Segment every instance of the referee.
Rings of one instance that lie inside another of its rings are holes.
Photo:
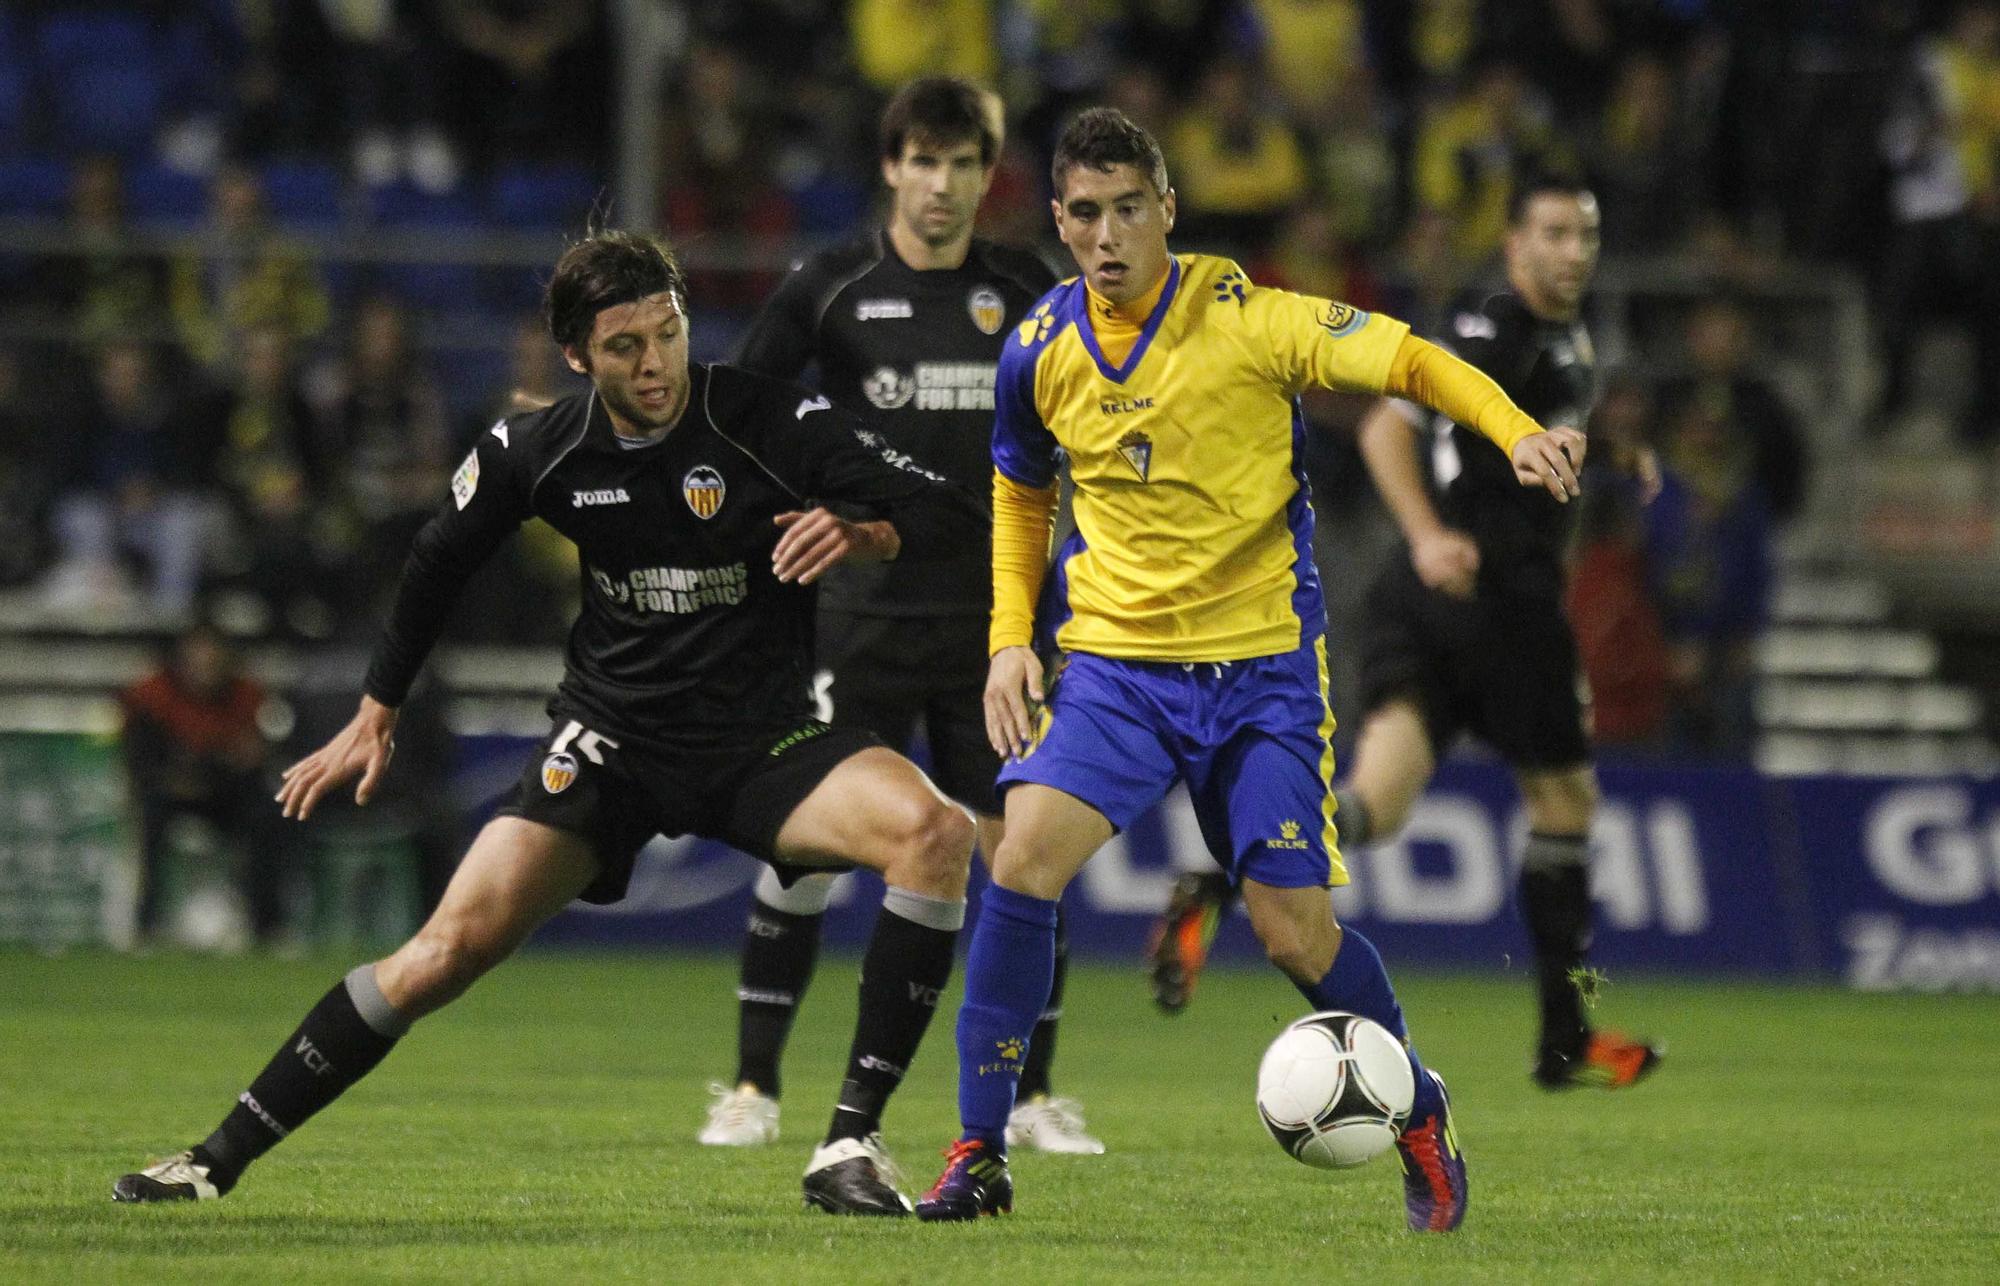
[[[781,284],[747,334],[738,364],[786,380],[816,367],[819,389],[839,408],[866,418],[888,444],[981,496],[988,490],[996,365],[1002,341],[1056,278],[1038,257],[973,236],[976,213],[992,179],[1004,127],[998,98],[959,78],[939,76],[909,82],[888,102],[879,124],[880,169],[891,198],[886,226],[802,261]],[[891,747],[907,747],[921,727],[939,787],[978,814],[980,850],[991,855],[1002,830],[994,784],[1000,765],[985,733],[983,710],[991,574],[984,526],[963,555],[917,564],[842,568],[821,589],[818,642],[836,724],[869,730]],[[833,876],[812,877],[786,889],[768,872],[757,885],[741,963],[739,1065],[733,1086],[720,1086],[699,1140],[710,1145],[758,1145],[778,1137],[779,1061],[797,1008],[812,974]],[[1018,1143],[1056,1152],[1101,1153],[1072,1102],[1050,1097],[1049,1069],[1064,982],[1060,963],[1012,1126]]]

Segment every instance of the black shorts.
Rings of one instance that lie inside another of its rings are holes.
[[[1491,745],[1511,766],[1530,769],[1568,768],[1587,762],[1590,754],[1585,722],[1588,693],[1581,679],[1576,644],[1560,600],[1543,595],[1498,595],[1485,590],[1467,601],[1424,587],[1405,551],[1397,553],[1369,589],[1360,632],[1360,682],[1364,713],[1370,714],[1397,697],[1413,697],[1422,713],[1435,756],[1440,758],[1458,733],[1467,730]]]
[[[824,611],[817,625],[820,666],[832,674],[832,718],[838,725],[868,730],[891,747],[906,753],[920,722],[930,751],[931,777],[945,794],[981,814],[998,815],[1001,808],[994,786],[1002,763],[988,742],[982,705],[988,658],[988,626],[981,617],[890,618]]]
[[[590,845],[601,867],[598,876],[581,895],[586,902],[611,903],[624,897],[637,853],[656,835],[699,835],[719,840],[771,864],[788,883],[810,870],[775,861],[775,842],[784,822],[841,761],[880,742],[863,730],[832,727],[816,719],[671,740],[607,737],[558,712],[554,728],[500,804],[498,814],[531,820],[579,837]]]

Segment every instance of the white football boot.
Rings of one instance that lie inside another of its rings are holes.
[[[154,1164],[137,1173],[124,1175],[114,1183],[113,1200],[119,1202],[144,1202],[217,1199],[221,1194],[216,1185],[210,1181],[210,1166],[195,1164],[191,1150]]]
[[[1006,1142],[1011,1147],[1029,1147],[1043,1152],[1078,1155],[1102,1155],[1105,1151],[1105,1144],[1085,1131],[1080,1104],[1071,1099],[1037,1096],[1016,1105],[1010,1115],[1006,1129]]]
[[[710,1089],[716,1100],[709,1109],[706,1124],[697,1136],[699,1144],[712,1146],[759,1146],[774,1142],[779,1138],[779,1102],[747,1084],[732,1089],[719,1084],[711,1084]]]

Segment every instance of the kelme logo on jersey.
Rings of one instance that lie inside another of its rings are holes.
[[[1149,481],[1149,472],[1152,444],[1150,436],[1140,430],[1130,430],[1117,441],[1117,451],[1134,470],[1142,481]]]
[[[1024,347],[1029,347],[1041,340],[1046,339],[1055,321],[1050,304],[1044,303],[1036,308],[1027,319],[1018,326],[1016,332],[1019,344]]]
[[[990,336],[997,334],[1004,320],[1005,307],[1003,297],[990,286],[982,285],[973,289],[968,296],[967,307],[971,319],[982,333]]]
[[[1246,275],[1239,270],[1233,270],[1224,274],[1213,283],[1216,291],[1216,302],[1227,302],[1232,296],[1239,305],[1245,303],[1245,286],[1249,283]]]
[[[1342,338],[1360,329],[1369,320],[1369,314],[1344,303],[1330,300],[1317,321],[1333,338]]]
[[[915,380],[892,367],[879,367],[870,377],[863,381],[862,389],[871,404],[882,410],[892,410],[900,408],[909,402],[915,391]]]
[[[684,476],[682,489],[684,498],[692,511],[699,517],[705,520],[712,518],[722,505],[726,495],[726,484],[718,471],[708,465],[694,467]]]
[[[1264,841],[1268,849],[1303,850],[1309,847],[1308,842],[1299,838],[1301,828],[1300,823],[1292,819],[1285,819],[1280,826],[1280,839]]]
[[[546,792],[552,795],[561,793],[570,787],[578,777],[579,765],[574,756],[564,750],[547,755],[541,766],[541,782]]]

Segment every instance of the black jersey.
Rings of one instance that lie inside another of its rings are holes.
[[[839,406],[871,420],[889,442],[980,498],[990,495],[995,376],[1002,339],[1056,280],[1046,264],[1032,254],[975,238],[961,268],[916,271],[899,259],[885,232],[877,232],[807,258],[786,277],[753,324],[737,359],[742,366],[781,378],[795,378],[816,362],[819,388]],[[837,568],[823,590],[825,606],[858,614],[899,616],[986,615],[991,607],[991,571],[983,535],[975,547],[952,559]]]
[[[452,478],[450,498],[415,539],[388,625],[371,664],[365,691],[387,705],[399,704],[442,628],[460,587],[510,531],[537,516],[576,543],[584,604],[570,635],[559,698],[599,730],[658,737],[810,715],[814,587],[779,583],[771,571],[777,513],[835,502],[892,521],[902,542],[896,562],[958,557],[980,541],[980,510],[974,498],[890,448],[868,427],[797,386],[721,366],[696,366],[684,417],[660,441],[634,448],[617,437],[595,393],[574,395],[539,411],[502,420],[483,435]]]
[[[1436,416],[1437,439],[1431,456],[1441,518],[1449,525],[1472,535],[1480,548],[1483,584],[1507,590],[1556,592],[1560,589],[1562,560],[1575,507],[1558,502],[1540,487],[1522,487],[1514,476],[1511,459],[1490,440],[1465,427]],[[1440,343],[1495,380],[1520,408],[1545,427],[1568,427],[1583,431],[1596,395],[1594,350],[1583,322],[1539,319],[1512,290],[1466,299],[1454,312]]]

